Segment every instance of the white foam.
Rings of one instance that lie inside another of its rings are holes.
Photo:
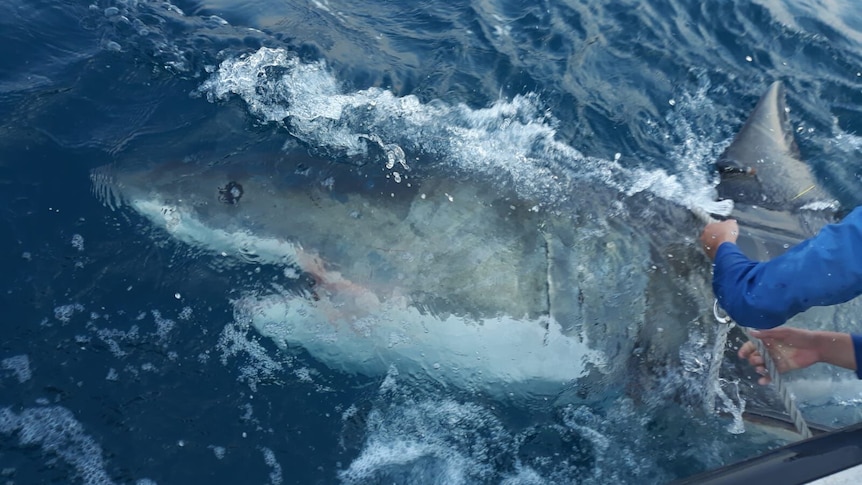
[[[91,437],[84,432],[83,428],[70,411],[62,406],[46,407],[26,408],[18,415],[9,408],[0,408],[0,433],[7,434],[17,433],[20,446],[38,446],[45,452],[58,456],[72,467],[79,478],[87,485],[106,485],[114,483],[107,474],[101,448]]]
[[[221,361],[225,366],[230,358],[236,358],[241,355],[246,358],[246,362],[239,367],[240,375],[238,380],[246,382],[254,392],[257,388],[257,384],[263,380],[272,380],[282,372],[284,368],[282,364],[270,356],[262,345],[253,338],[248,336],[248,324],[233,323],[225,326],[219,339],[218,348],[221,352]],[[201,354],[199,358],[202,362],[209,359],[208,354]]]
[[[840,207],[840,203],[836,200],[829,200],[825,201],[814,201],[806,204],[800,208],[801,210],[820,211],[835,211]]]
[[[435,483],[458,485],[473,482],[469,479],[471,463],[441,445],[434,446],[409,439],[395,439],[385,442],[375,440],[364,448],[360,457],[353,461],[348,469],[339,474],[344,484],[365,483],[372,477],[388,468],[401,467],[408,467],[413,468],[407,475],[417,479],[426,478],[416,462],[425,457],[431,456],[439,459],[440,463],[433,472],[427,474],[435,477]]]
[[[179,320],[185,321],[189,320],[192,316],[193,312],[192,308],[188,306],[187,306],[182,309],[182,310],[178,317]]]
[[[208,448],[212,449],[213,452],[215,456],[218,460],[222,460],[225,457],[226,453],[226,448],[221,446],[209,445]]]
[[[55,308],[54,311],[55,318],[63,323],[68,323],[75,314],[84,311],[84,306],[78,303],[74,303],[72,304],[62,305]]]
[[[286,124],[292,135],[315,147],[352,156],[368,154],[368,142],[405,152],[426,154],[453,170],[494,177],[504,175],[513,180],[522,195],[554,201],[568,198],[571,181],[587,181],[603,184],[620,192],[630,194],[646,191],[687,207],[697,207],[714,196],[706,179],[706,163],[690,171],[684,166],[685,180],[679,180],[660,169],[626,168],[616,156],[613,160],[585,156],[571,146],[556,139],[557,120],[548,112],[536,94],[519,95],[510,100],[500,100],[485,108],[474,109],[462,104],[452,104],[437,100],[425,104],[413,95],[400,97],[378,87],[350,92],[342,88],[323,62],[304,63],[284,50],[264,47],[252,53],[224,61],[213,75],[196,90],[214,102],[236,95],[244,100],[252,114],[263,120]]]
[[[555,406],[556,416],[550,420],[540,419],[520,425],[501,419],[495,407],[441,396],[438,390],[421,391],[410,385],[392,385],[391,381],[405,381],[404,376],[392,371],[379,389],[378,396],[364,420],[365,429],[361,452],[338,475],[343,484],[386,483],[405,483],[450,484],[473,483],[538,484],[577,483],[587,485],[614,483],[666,483],[672,479],[654,459],[656,446],[662,447],[666,439],[676,441],[677,437],[646,432],[647,428],[656,425],[651,415],[645,415],[627,399],[617,399],[600,414],[586,406]],[[684,449],[683,454],[688,459],[701,456]],[[721,447],[720,443],[707,439],[707,447]],[[353,421],[356,409],[344,413]],[[664,450],[670,454],[680,453],[675,449]]]
[[[343,470],[339,472],[339,479],[345,484],[382,483],[432,483],[452,485],[471,483],[484,483],[496,474],[495,463],[488,457],[497,456],[512,445],[513,440],[493,414],[480,406],[470,403],[460,403],[451,399],[425,399],[392,394],[390,390],[384,392],[387,397],[381,407],[372,411],[367,418],[367,438],[359,455]]]
[[[152,314],[157,327],[156,334],[160,343],[164,345],[171,331],[172,331],[176,324],[174,320],[162,317],[161,312],[157,310],[154,310],[150,313]]]
[[[74,234],[71,241],[72,246],[79,251],[84,251],[84,238],[79,234]]]
[[[105,378],[106,380],[111,381],[118,381],[119,379],[119,375],[115,368],[110,368]]]
[[[113,329],[101,328],[96,331],[96,335],[102,342],[106,344],[113,355],[118,358],[126,357],[127,353],[122,347],[121,342],[137,342],[140,338],[139,327],[133,324],[128,331]]]
[[[27,355],[18,355],[12,357],[6,358],[0,361],[0,368],[12,371],[20,383],[23,383],[29,380],[32,376],[29,358]]]
[[[281,485],[283,482],[283,475],[281,466],[276,459],[275,454],[271,449],[264,447],[261,448],[266,463],[272,470],[269,475],[271,485]]]
[[[846,152],[853,152],[862,151],[862,136],[857,135],[840,131],[835,136],[835,144],[840,148]]]

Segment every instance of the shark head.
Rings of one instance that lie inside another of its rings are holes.
[[[295,278],[275,286],[267,282],[233,299],[236,321],[253,327],[285,349],[301,347],[332,368],[368,374],[385,374],[390,366],[464,387],[507,393],[515,387],[555,394],[574,381],[590,389],[622,388],[632,378],[654,379],[657,372],[676,361],[693,325],[712,325],[708,263],[693,242],[699,225],[687,208],[644,194],[628,196],[598,184],[583,183],[565,205],[551,210],[500,183],[459,173],[415,172],[406,179],[372,163],[359,167],[298,154],[250,151],[216,163],[161,163],[156,165],[107,167],[93,172],[94,191],[110,207],[139,214],[171,239],[246,264],[278,265]],[[763,221],[763,239],[780,246],[800,233],[797,216],[820,190],[816,188],[796,197],[814,179],[794,151],[779,84],[772,86],[719,163],[723,170],[720,192],[727,196],[745,194],[734,216]],[[788,221],[786,235],[774,229],[774,220]]]
[[[244,321],[284,348],[300,346],[333,368],[368,374],[384,374],[390,366],[482,389],[514,383],[534,383],[549,391],[586,374],[589,367],[606,368],[608,358],[570,320],[600,317],[605,308],[631,307],[637,316],[644,300],[632,306],[617,296],[634,281],[617,271],[620,259],[644,264],[645,250],[630,259],[622,253],[636,247],[625,240],[599,242],[589,236],[576,237],[572,229],[554,230],[558,223],[536,209],[537,204],[499,186],[461,177],[419,176],[398,182],[384,169],[366,170],[301,156],[255,154],[223,164],[170,163],[141,167],[107,167],[93,172],[95,193],[114,210],[133,210],[175,241],[244,263],[282,266],[297,279],[283,282],[281,290],[251,288],[234,302],[237,321]],[[602,271],[606,286],[600,290],[593,282]],[[617,338],[623,343],[634,341],[628,330]],[[583,229],[599,231],[599,227],[587,222]],[[625,352],[625,347],[615,345],[615,352]],[[595,256],[596,246],[605,252]]]
[[[224,163],[164,163],[153,166],[113,166],[93,171],[95,193],[111,208],[137,213],[171,239],[244,264],[280,265],[297,279],[283,282],[277,291],[267,282],[234,300],[237,321],[246,322],[284,348],[301,347],[333,368],[368,374],[384,374],[390,365],[468,387],[507,393],[512,385],[552,392],[591,373],[607,384],[628,373],[629,359],[673,353],[688,333],[670,331],[652,347],[640,335],[663,331],[654,316],[686,312],[694,315],[703,295],[691,295],[691,286],[705,288],[705,283],[672,279],[682,271],[696,278],[683,264],[698,251],[684,242],[670,251],[652,244],[655,240],[672,241],[677,236],[657,238],[631,225],[625,196],[603,187],[583,186],[581,194],[592,203],[552,212],[500,184],[456,174],[416,174],[397,182],[387,169],[349,166],[301,155],[251,153]],[[660,210],[651,205],[640,224],[664,210],[686,218],[686,209],[667,204]],[[649,300],[665,302],[657,293],[666,291],[674,295],[673,310],[649,308]]]

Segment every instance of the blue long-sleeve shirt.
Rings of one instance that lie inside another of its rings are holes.
[[[726,242],[720,245],[716,253],[713,280],[713,288],[720,305],[738,324],[761,329],[779,326],[795,315],[814,306],[823,306],[842,303],[862,294],[862,206],[855,209],[839,223],[825,226],[817,235],[795,246],[782,255],[766,262],[752,261],[743,254],[735,244]],[[857,365],[857,376],[862,380],[862,335],[851,333]]]

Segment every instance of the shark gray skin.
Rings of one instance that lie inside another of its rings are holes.
[[[739,221],[742,229],[739,246],[752,259],[765,260],[781,254],[789,247],[815,234],[824,224],[834,221],[838,204],[816,179],[807,164],[801,160],[800,152],[794,138],[785,99],[785,88],[779,80],[770,85],[731,144],[718,159],[717,165],[722,177],[717,189],[719,197],[734,200],[736,210],[730,215]]]
[[[280,265],[301,278],[278,287],[253,288],[235,302],[237,320],[246,322],[282,347],[301,347],[332,368],[367,374],[385,374],[392,364],[402,372],[419,373],[467,388],[507,393],[516,388],[555,395],[566,385],[588,376],[595,387],[624,386],[630,369],[646,359],[659,363],[677,359],[678,349],[688,338],[688,326],[708,313],[707,262],[693,242],[698,222],[683,208],[659,199],[649,201],[588,184],[575,188],[589,204],[565,202],[553,209],[518,195],[507,183],[463,176],[416,173],[398,183],[378,166],[359,168],[298,155],[246,153],[222,164],[166,163],[150,167],[105,167],[92,173],[96,194],[113,209],[131,209],[178,241],[241,262]],[[700,270],[692,271],[691,261],[696,260]]]
[[[301,347],[334,369],[380,375],[392,367],[467,388],[507,394],[527,387],[529,394],[557,392],[576,381],[579,395],[600,394],[610,388],[647,388],[658,372],[679,367],[679,348],[688,341],[691,328],[712,326],[709,264],[694,241],[701,225],[687,209],[645,193],[630,197],[591,183],[571,187],[572,198],[551,208],[524,197],[504,181],[490,181],[461,174],[416,173],[400,183],[373,163],[360,168],[296,154],[246,153],[220,164],[167,163],[146,167],[106,167],[93,172],[95,192],[110,208],[130,208],[177,241],[242,262],[285,266],[287,273],[307,277],[289,283],[252,288],[234,302],[237,318],[285,348]],[[726,173],[718,189],[728,197],[746,188],[734,214],[743,223],[763,221],[753,245],[780,246],[803,235],[797,214],[802,200],[786,195],[797,191],[800,174],[811,178],[804,164],[767,180],[772,163],[800,163],[789,149],[781,87],[771,87],[720,163]],[[756,176],[732,173],[730,160],[759,169]],[[745,204],[764,195],[774,198],[774,205]],[[768,229],[777,220],[789,227],[778,232]]]

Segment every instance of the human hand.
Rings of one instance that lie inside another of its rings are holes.
[[[807,367],[822,360],[821,354],[823,345],[822,337],[828,332],[816,332],[789,327],[782,327],[773,329],[758,331],[754,330],[750,332],[751,336],[760,339],[771,356],[776,368],[779,373]],[[750,365],[754,366],[757,373],[763,376],[757,381],[762,385],[770,384],[771,379],[767,372],[763,356],[758,352],[754,342],[749,341],[742,345],[737,353],[740,358],[748,361]]]
[[[727,242],[735,243],[737,239],[739,230],[736,220],[726,220],[726,221],[711,223],[706,226],[703,231],[700,238],[704,251],[711,260],[714,260],[718,248],[722,243]]]

